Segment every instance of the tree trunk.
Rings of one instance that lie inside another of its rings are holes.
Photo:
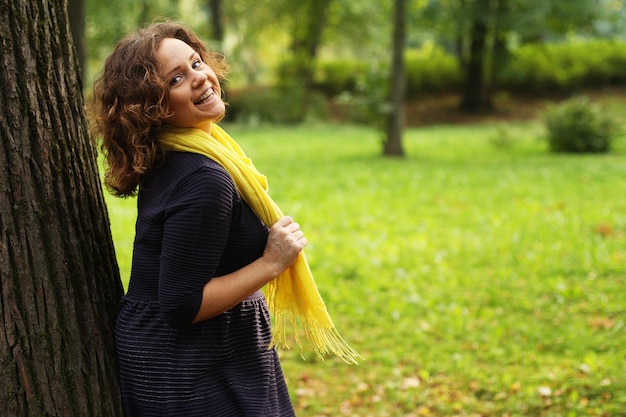
[[[471,34],[470,55],[468,64],[464,96],[461,105],[462,109],[471,112],[477,112],[491,108],[491,102],[485,91],[484,77],[485,57],[490,9],[489,4],[489,0],[475,0],[475,6]]]
[[[394,0],[394,20],[392,64],[391,79],[390,102],[390,111],[386,118],[386,140],[384,146],[384,154],[390,156],[403,156],[402,137],[404,117],[404,106],[406,86],[406,73],[404,61],[404,54],[406,38],[406,26],[405,21],[406,17],[406,0]]]
[[[212,33],[211,38],[218,42],[220,51],[223,51],[224,33],[225,35],[224,28],[222,9],[222,0],[209,0],[207,5],[209,12],[210,16]]]
[[[327,22],[327,12],[333,0],[312,0],[298,4],[296,8],[297,15],[294,21],[294,28],[291,49],[293,56],[291,74],[291,80],[282,80],[283,87],[294,95],[300,95],[294,104],[293,113],[294,111],[293,121],[300,122],[304,120],[311,104],[314,70],[314,66],[323,32]]]
[[[224,53],[224,44],[225,32],[222,0],[207,0],[205,7],[210,16],[211,26],[211,38],[216,42],[217,46],[212,49],[217,49],[220,53]],[[227,80],[220,81],[223,98],[227,103],[230,99],[228,84]]]
[[[509,8],[506,0],[496,0],[494,17],[492,50],[491,55],[491,63],[490,80],[487,91],[488,91],[487,96],[490,97],[497,92],[501,74],[503,69],[507,65],[508,53],[504,30],[504,21]]]
[[[20,416],[121,416],[116,358],[114,344],[114,321],[122,291],[98,170],[95,144],[89,138],[75,52],[72,47],[65,2],[61,0],[0,1],[0,67],[0,169],[0,403],[0,415],[7,417]]]

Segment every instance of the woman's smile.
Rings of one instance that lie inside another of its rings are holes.
[[[200,98],[200,99],[193,104],[197,105],[201,105],[206,104],[213,98],[214,94],[213,88],[211,86]]]

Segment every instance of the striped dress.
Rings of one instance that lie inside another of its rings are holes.
[[[116,327],[116,340],[119,362],[123,405],[126,417],[261,416],[295,416],[275,349],[267,349],[271,336],[269,313],[263,295],[258,291],[227,312],[208,320],[192,324],[201,304],[203,286],[213,277],[228,274],[250,263],[261,256],[267,239],[268,230],[239,195],[229,174],[217,163],[201,155],[174,152],[141,186],[138,201],[138,211],[131,277],[128,291],[122,300]]]

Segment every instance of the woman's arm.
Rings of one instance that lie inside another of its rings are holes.
[[[262,287],[289,267],[306,245],[307,241],[298,223],[294,222],[290,216],[284,216],[275,223],[270,229],[266,246],[262,257],[235,272],[222,276],[213,278],[203,287],[202,302],[194,323],[211,318],[233,307]]]

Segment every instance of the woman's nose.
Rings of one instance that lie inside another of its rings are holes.
[[[198,71],[194,71],[193,76],[193,83],[194,87],[201,86],[205,83],[208,78],[208,76],[202,72]]]

